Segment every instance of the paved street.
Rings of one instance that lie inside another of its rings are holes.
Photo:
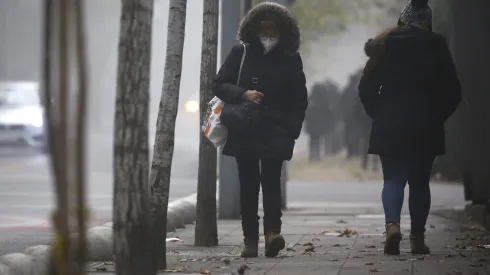
[[[21,251],[30,245],[46,243],[50,241],[50,226],[48,218],[54,206],[54,197],[48,161],[46,157],[32,150],[1,149],[0,155],[0,255],[11,252]],[[99,139],[89,143],[88,164],[88,202],[90,206],[92,219],[91,224],[99,225],[112,219],[112,182],[111,145],[107,138]],[[174,165],[172,173],[172,187],[170,193],[170,200],[181,198],[195,192],[196,188],[195,176],[197,172],[197,161],[192,157],[194,153],[188,152],[187,146],[183,145],[182,140],[176,142]]]
[[[488,274],[486,270],[490,258],[489,249],[482,245],[487,244],[489,240],[488,233],[473,223],[461,223],[454,210],[440,212],[435,210],[430,217],[427,234],[428,245],[432,248],[432,256],[414,256],[409,253],[408,230],[409,219],[407,215],[402,216],[402,227],[404,234],[401,246],[401,256],[383,256],[383,227],[384,223],[382,215],[348,214],[337,214],[343,210],[345,206],[329,207],[313,206],[306,204],[298,209],[287,211],[283,219],[283,231],[288,247],[277,258],[269,259],[264,257],[264,242],[262,237],[259,247],[259,258],[249,259],[242,259],[238,256],[243,247],[241,229],[239,221],[219,221],[219,247],[199,248],[193,246],[194,227],[190,226],[172,235],[183,241],[168,244],[168,269],[165,274],[176,274],[189,275],[194,274],[237,275],[236,271],[244,265],[250,269],[246,275],[295,275],[299,274],[310,275],[350,275],[378,273],[382,274],[453,275],[467,275]],[[111,271],[115,267],[111,264],[95,263],[90,268],[91,274],[103,274],[96,271]],[[373,207],[368,212],[379,213]]]
[[[54,204],[53,189],[50,174],[46,157],[35,152],[25,151],[1,150],[0,158],[0,255],[10,252],[20,251],[29,245],[47,243],[50,239],[50,228],[48,218]],[[354,213],[379,214],[382,208],[379,199],[382,185],[378,182],[323,182],[319,183],[291,182],[288,185],[288,205],[290,209],[299,210],[306,207],[323,208],[333,211],[337,214],[350,214]],[[88,183],[88,200],[92,213],[91,225],[99,225],[111,219],[112,207],[112,199],[111,146],[107,138],[103,139],[91,139],[87,158],[90,164],[87,168],[89,172]],[[172,174],[170,201],[196,192],[197,160],[195,152],[189,144],[196,141],[180,138],[176,142],[175,156]],[[433,209],[461,208],[463,204],[463,192],[461,186],[451,185],[433,185]]]

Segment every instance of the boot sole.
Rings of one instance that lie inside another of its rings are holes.
[[[241,254],[241,256],[239,257],[244,258],[256,258],[258,257],[258,253],[256,254],[248,254],[250,255]]]
[[[402,238],[402,237],[401,233],[394,233],[387,237],[387,239],[384,248],[384,254],[389,255],[400,255],[400,242]]]
[[[279,251],[285,248],[285,242],[284,238],[276,238],[272,240],[268,247],[267,251],[265,252],[265,256],[271,258],[276,257],[279,253]]]

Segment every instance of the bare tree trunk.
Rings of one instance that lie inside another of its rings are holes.
[[[199,158],[198,185],[195,236],[195,246],[214,246],[218,245],[217,230],[216,179],[217,181],[217,151],[213,144],[200,132]],[[207,113],[208,103],[213,97],[213,93],[211,89],[212,79],[216,75],[217,59],[218,25],[219,11],[219,0],[204,0],[203,11],[203,28],[202,39],[201,62],[200,91],[200,125],[203,125]]]
[[[178,110],[179,93],[182,68],[182,62],[185,33],[186,8],[187,4],[187,0],[170,0],[169,8],[166,56],[163,85],[157,120],[155,141],[150,179],[151,207],[153,218],[152,233],[154,234],[153,239],[155,246],[155,251],[156,263],[159,269],[166,269],[166,235],[167,215],[171,170],[174,147],[175,123]]]
[[[86,217],[85,200],[84,155],[86,78],[85,53],[82,16],[82,2],[74,0],[46,0],[44,4],[44,47],[42,99],[46,113],[44,122],[47,133],[56,194],[57,209],[53,214],[54,236],[53,253],[50,260],[48,274],[55,275],[72,275],[83,274],[86,256],[85,233],[85,222]],[[78,88],[78,109],[75,117],[76,123],[71,123],[69,113],[70,87]],[[78,238],[70,238],[70,212],[76,210]],[[76,85],[72,85],[70,76],[77,75]],[[70,133],[72,129],[76,131],[75,139],[70,139]],[[69,196],[76,192],[76,199],[70,203]],[[76,58],[70,58],[73,54]],[[76,129],[72,128],[76,124]]]
[[[150,230],[150,216],[148,186],[149,164],[149,137],[148,133],[151,44],[151,37],[153,10],[153,0],[122,0],[122,8],[120,22],[117,83],[114,134],[114,197],[113,212],[114,246],[116,274],[121,275],[156,275],[156,270],[153,264]]]

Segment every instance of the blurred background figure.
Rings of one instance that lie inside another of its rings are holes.
[[[343,91],[341,103],[343,116],[344,128],[344,140],[348,158],[357,157],[362,155],[363,151],[361,146],[362,144],[363,137],[368,135],[364,129],[366,122],[365,113],[358,97],[358,85],[362,72],[363,71],[358,70],[350,75],[348,82]]]
[[[305,118],[306,128],[306,132],[309,137],[309,158],[310,162],[320,161],[322,154],[322,142],[323,144],[325,153],[332,153],[332,148],[333,134],[337,122],[335,118],[335,113],[333,109],[332,100],[338,92],[337,86],[333,82],[327,81],[324,83],[318,83],[313,86],[309,98],[309,103]]]
[[[323,137],[324,145],[324,155],[329,156],[337,154],[342,148],[341,134],[339,131],[339,127],[341,120],[341,116],[339,102],[340,104],[340,98],[339,87],[335,83],[330,80],[326,80],[323,85],[326,91],[327,103],[325,107],[328,111],[329,117],[325,118],[324,122],[326,125],[327,131]]]

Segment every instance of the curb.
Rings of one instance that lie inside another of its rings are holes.
[[[26,248],[23,253],[11,253],[0,256],[0,275],[46,275],[51,249],[51,245],[37,245]],[[103,261],[112,261],[113,257],[112,248],[113,250],[112,221],[99,226],[88,228],[87,235],[88,262]],[[184,228],[186,224],[190,224],[195,221],[196,213],[197,193],[192,195],[173,201],[168,204],[167,224],[167,232],[171,232],[177,229]]]

